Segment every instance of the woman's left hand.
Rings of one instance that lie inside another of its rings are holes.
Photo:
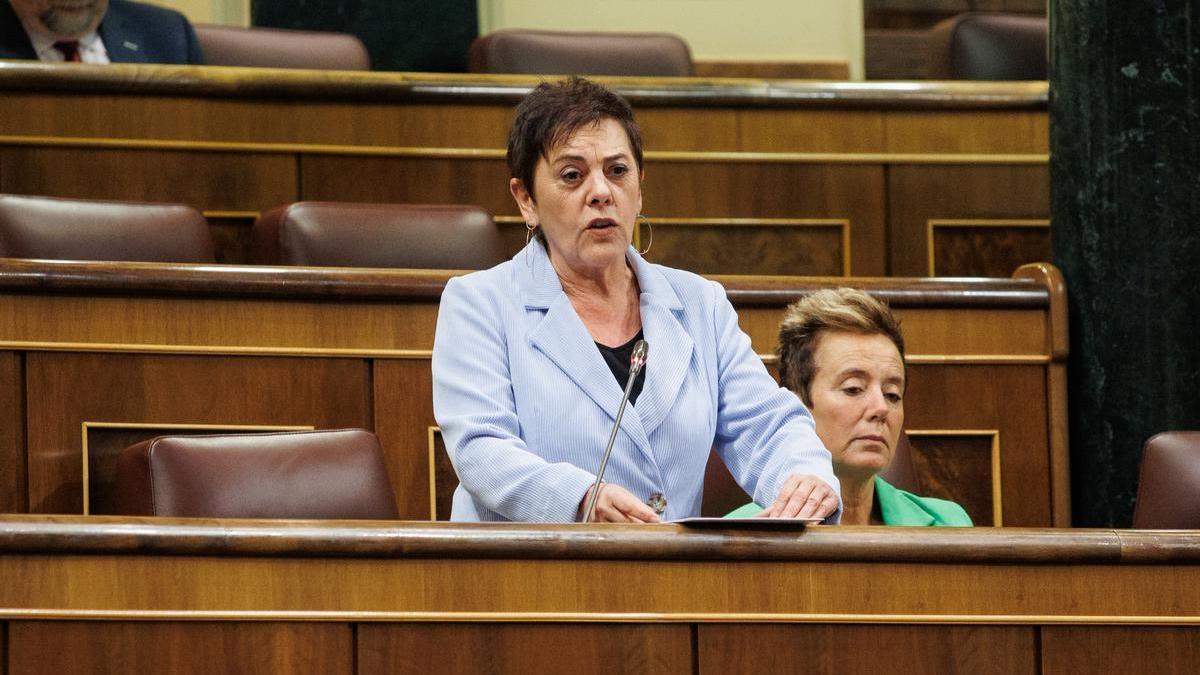
[[[826,518],[837,510],[839,502],[838,496],[826,482],[813,475],[792,474],[785,482],[777,499],[762,513],[760,517],[783,518]]]

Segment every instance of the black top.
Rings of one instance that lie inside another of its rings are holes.
[[[595,343],[623,391],[628,381],[630,369],[630,362],[633,350],[638,341],[643,339],[643,331],[639,330],[637,334],[626,343],[617,347],[610,347],[599,343]],[[646,368],[644,365],[635,380],[630,394],[629,405],[635,404],[644,384],[646,372]]]

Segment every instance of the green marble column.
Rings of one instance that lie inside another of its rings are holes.
[[[466,72],[467,50],[478,32],[477,0],[251,0],[251,13],[253,26],[344,32],[355,34],[366,44],[374,70],[448,72]]]
[[[1131,521],[1142,445],[1150,435],[1167,430],[1200,429],[1200,164],[1200,88],[1200,0],[1050,0],[1051,61],[1050,104],[1053,247],[1055,260],[1064,273],[1070,300],[1069,410],[1074,524],[1080,526],[1128,526]]]

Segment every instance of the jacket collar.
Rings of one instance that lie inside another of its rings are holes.
[[[881,515],[885,525],[900,526],[931,526],[935,524],[936,520],[935,516],[924,507],[914,496],[891,485],[876,475],[875,482],[875,497],[879,504]]]
[[[563,290],[559,279],[542,245],[534,240],[513,258],[512,264],[523,303],[528,311],[542,314],[531,326],[529,336],[532,346],[542,352],[613,420],[623,392]],[[684,305],[665,276],[630,247],[625,255],[641,287],[640,312],[644,336],[650,346],[644,386],[636,405],[626,411],[621,424],[622,429],[653,463],[654,457],[648,438],[663,422],[677,397],[693,358],[694,342],[680,321]]]
[[[146,63],[148,60],[136,34],[128,30],[126,20],[119,2],[111,1],[108,10],[98,29],[101,38],[108,53],[110,61],[114,63]]]

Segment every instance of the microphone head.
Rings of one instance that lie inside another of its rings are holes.
[[[631,356],[630,365],[630,378],[635,377],[645,365],[649,347],[648,342],[643,339],[636,343]]]

